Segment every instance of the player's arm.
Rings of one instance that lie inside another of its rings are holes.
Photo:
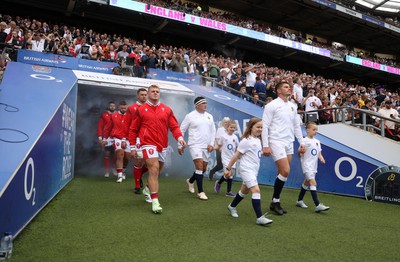
[[[265,156],[270,156],[272,153],[272,151],[269,146],[269,139],[268,141],[269,135],[269,128],[273,119],[274,112],[274,108],[271,108],[273,107],[267,105],[264,110],[262,120],[263,127],[262,130],[262,137],[261,135],[263,147],[262,151]]]
[[[225,178],[232,177],[233,173],[232,172],[232,167],[236,162],[242,155],[242,153],[237,150],[234,154],[229,163],[224,171],[224,176],[227,177]]]
[[[101,115],[98,122],[97,132],[99,143],[102,144],[103,139],[104,123],[103,115]]]
[[[140,115],[139,111],[138,109],[135,113],[134,117],[133,117],[129,127],[128,135],[128,139],[130,144],[131,149],[131,153],[132,157],[137,158],[136,145],[136,140],[138,136],[139,130],[142,123],[142,119]]]
[[[181,147],[182,149],[186,146],[186,142],[185,141],[177,120],[172,111],[172,109],[168,119],[168,126],[173,136],[178,142],[178,147]]]
[[[104,141],[111,136],[112,130],[114,126],[113,120],[113,116],[107,123],[104,128],[103,138],[103,142]]]
[[[318,155],[318,157],[322,164],[325,164],[326,162],[323,156],[321,150]]]
[[[301,125],[300,118],[295,115],[294,120],[294,134],[296,138],[300,145],[299,150],[301,153],[305,153],[306,149],[305,145],[304,140],[301,129]]]

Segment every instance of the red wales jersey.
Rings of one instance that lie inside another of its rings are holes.
[[[106,126],[105,134],[110,136],[111,138],[115,138],[122,139],[127,138],[127,131],[125,123],[124,124],[126,113],[123,114],[119,111],[112,115],[112,120],[109,125]]]
[[[99,120],[98,125],[97,131],[98,137],[105,138],[109,138],[104,136],[105,128],[111,121],[111,119],[112,115],[114,114],[108,111],[106,111],[102,113]]]
[[[128,107],[125,118],[124,122],[126,126],[126,130],[128,130],[128,132],[132,121],[135,116],[136,118],[136,112],[140,106],[144,105],[137,101],[137,102]]]
[[[157,151],[161,152],[168,147],[168,128],[177,141],[182,135],[179,125],[171,109],[167,106],[161,103],[154,105],[148,101],[136,110],[136,116],[131,123],[129,131],[129,141],[131,145],[135,145],[137,136],[140,140],[141,146],[148,145],[152,145],[157,147]]]

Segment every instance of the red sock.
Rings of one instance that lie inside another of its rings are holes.
[[[135,183],[135,188],[140,188],[140,180],[142,176],[142,167],[138,167],[134,166],[134,173],[133,171],[134,175]]]
[[[151,199],[158,199],[158,193],[151,193]]]
[[[148,169],[146,165],[143,165],[142,170],[142,175],[148,171]]]
[[[109,173],[110,167],[110,161],[109,157],[104,157],[104,164],[105,172],[108,173]]]
[[[118,168],[116,169],[118,174],[122,174],[123,170],[122,168]]]

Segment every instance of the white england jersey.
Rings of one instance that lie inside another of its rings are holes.
[[[239,144],[237,150],[242,154],[239,169],[241,176],[246,175],[253,175],[257,177],[258,175],[260,164],[260,160],[262,152],[261,153],[262,147],[260,138],[255,138],[251,136],[247,137],[249,138],[244,138]]]
[[[303,173],[311,173],[315,174],[317,173],[318,163],[318,156],[321,151],[322,151],[320,142],[318,139],[305,137],[304,140],[306,148],[306,152],[300,157]]]
[[[215,139],[216,131],[212,115],[206,112],[204,113],[200,113],[195,110],[185,116],[184,120],[181,124],[180,128],[183,135],[187,129],[189,134],[188,141],[188,145],[193,148],[201,148],[205,149],[209,145],[214,145]]]
[[[262,140],[264,147],[269,147],[269,143],[272,141],[287,144],[293,142],[295,136],[300,144],[303,144],[303,139],[300,124],[301,124],[297,115],[297,107],[294,103],[286,102],[282,99],[278,97],[274,100],[266,105],[264,111],[262,121],[263,125],[262,134]]]
[[[222,162],[224,166],[227,166],[232,158],[239,144],[239,140],[237,136],[233,134],[231,135],[227,134],[223,134],[220,138],[218,145],[222,146],[221,147],[221,154]],[[232,167],[232,168],[236,168],[236,162]]]

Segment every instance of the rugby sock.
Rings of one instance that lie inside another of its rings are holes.
[[[304,197],[305,193],[306,195],[307,189],[307,185],[306,187],[303,183],[298,197],[298,201],[302,201]]]
[[[220,184],[221,184],[225,181],[226,181],[225,177],[223,176],[222,175],[218,182]]]
[[[202,171],[196,170],[196,176],[195,176],[198,190],[198,194],[199,193],[203,192],[203,176]]]
[[[229,178],[227,181],[227,192],[231,192],[232,188],[232,185],[233,179]]]
[[[253,193],[252,196],[252,205],[257,217],[258,218],[262,216],[261,205],[261,200],[260,193]]]
[[[196,179],[196,172],[194,172],[192,176],[189,180],[189,181],[192,185]]]
[[[119,178],[121,176],[122,178],[122,174],[123,170],[122,168],[117,168],[117,174]]]
[[[320,202],[319,201],[317,194],[316,186],[310,186],[310,192],[312,196],[315,206],[318,206]]]
[[[243,199],[245,195],[246,194],[243,194],[239,189],[239,191],[236,195],[231,204],[231,207],[236,207]]]
[[[140,188],[140,181],[142,174],[142,172],[143,168],[141,167],[134,166],[134,170],[133,170],[135,182],[135,188]]]
[[[110,169],[110,158],[108,157],[104,157],[104,164],[105,172],[108,173],[109,173]]]
[[[143,177],[143,173],[144,175],[148,170],[147,166],[143,165],[142,169],[142,173],[141,173]]]
[[[151,196],[152,201],[154,199],[158,199],[158,193],[157,192],[153,192],[152,191]]]
[[[273,198],[278,199],[280,199],[280,195],[282,191],[284,185],[287,180],[288,179],[280,174],[276,178],[274,186]]]

